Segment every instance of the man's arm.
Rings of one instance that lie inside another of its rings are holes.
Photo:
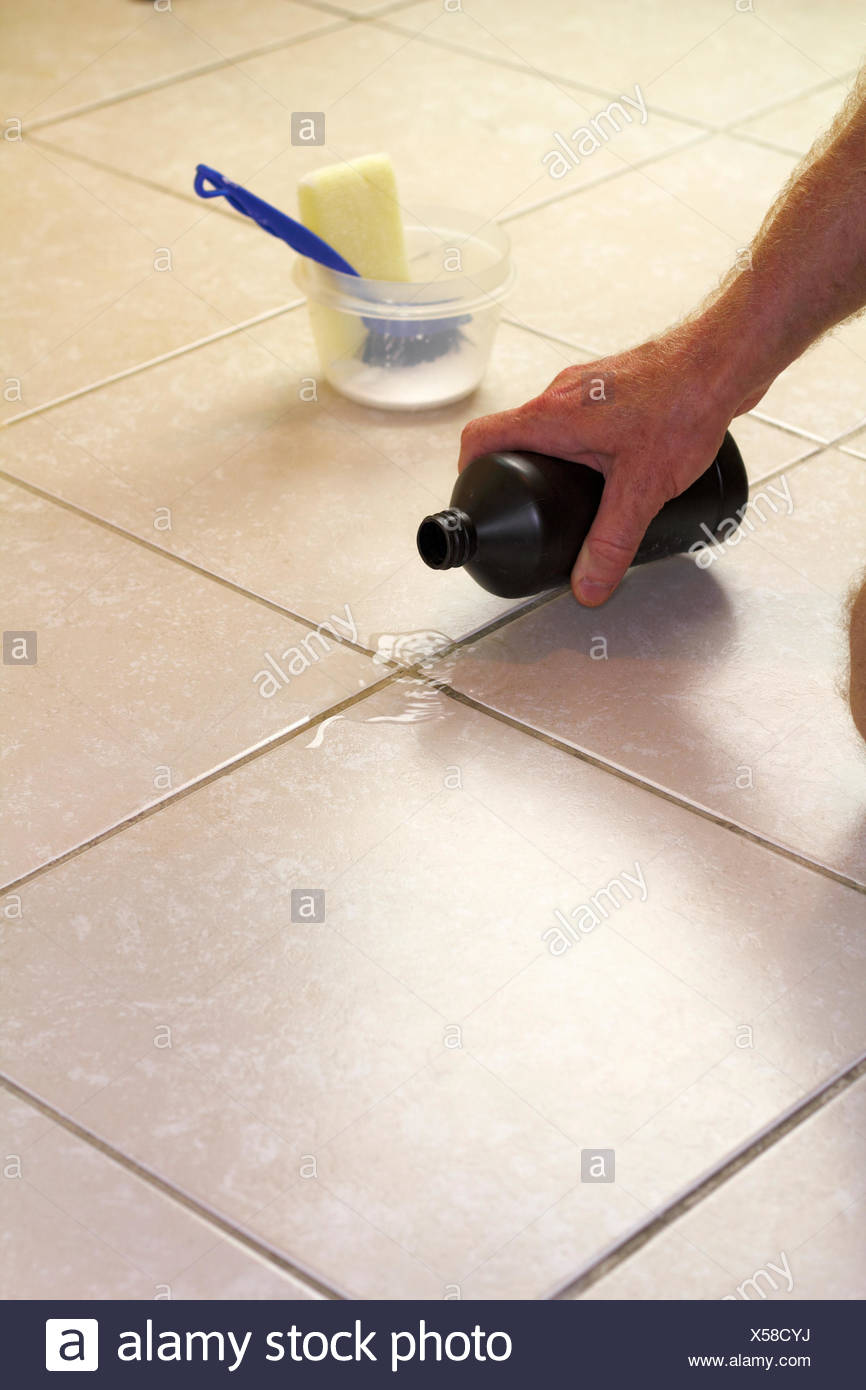
[[[829,131],[817,141],[768,211],[746,258],[748,268],[729,274],[708,301],[683,324],[708,351],[713,338],[722,351],[715,354],[719,384],[738,414],[754,406],[778,374],[825,332],[866,307],[866,72],[864,68]]]
[[[575,565],[571,583],[576,597],[589,606],[603,603],[623,577],[652,518],[668,499],[684,490],[711,463],[731,419],[756,405],[776,376],[824,332],[866,306],[866,68],[831,127],[797,169],[769,211],[751,247],[751,265],[731,271],[707,301],[676,327],[630,351],[562,371],[545,391],[521,407],[473,420],[463,430],[459,468],[481,454],[499,448],[529,448],[590,464],[606,477],[601,506]],[[609,402],[584,400],[585,380],[615,376],[615,390]]]

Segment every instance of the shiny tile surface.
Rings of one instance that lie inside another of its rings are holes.
[[[842,0],[818,11],[805,0],[771,0],[759,7],[738,7],[706,0],[682,8],[656,2],[637,7],[623,0],[593,10],[558,0],[545,4],[545,24],[527,7],[486,0],[446,12],[436,0],[424,0],[393,17],[399,27],[423,32],[431,41],[458,45],[493,58],[541,69],[555,77],[601,89],[612,96],[632,91],[636,81],[644,89],[650,107],[720,125],[795,95],[802,88],[849,73],[864,43],[855,11]]]
[[[119,206],[126,183],[120,176],[98,171],[98,181],[88,187],[81,168],[50,149],[25,140],[3,140],[1,165],[10,208],[4,220],[9,271],[4,319],[0,341],[4,366],[2,416],[7,419],[225,327],[226,317],[183,284],[171,271],[158,270],[171,250],[163,231],[175,210],[175,199],[148,189],[149,213],[139,216],[137,193],[130,208]]]
[[[227,0],[190,0],[177,10],[170,5],[107,4],[102,0],[86,0],[76,8],[77,22],[73,29],[66,23],[68,12],[54,0],[39,0],[25,7],[7,10],[2,23],[3,77],[9,108],[27,123],[40,123],[90,103],[111,99],[139,86],[162,82],[260,45],[263,41],[282,42],[334,22],[330,17],[288,0],[258,0],[255,7],[240,7]]]
[[[756,489],[737,542],[716,554],[704,570],[680,556],[632,573],[612,600],[599,610],[581,610],[568,593],[461,652],[449,678],[456,688],[544,733],[551,734],[863,883],[866,879],[863,809],[864,750],[850,719],[842,689],[845,667],[845,595],[862,573],[866,556],[860,524],[864,476],[860,461],[829,451],[777,477],[774,491]]]
[[[406,718],[418,693],[400,681],[324,725],[321,740],[305,733],[25,886],[14,966],[30,972],[45,1025],[29,1042],[12,1001],[8,1061],[34,1090],[182,1190],[274,1242],[319,1278],[356,1296],[424,1296],[455,1283],[473,1297],[537,1297],[598,1250],[803,1094],[817,1046],[845,1061],[839,1025],[857,1011],[840,978],[825,1002],[823,1037],[807,1035],[780,1004],[829,961],[849,973],[857,952],[860,896],[687,812],[441,695],[421,720]],[[581,1181],[582,1149],[615,1149],[617,1181],[601,1190]],[[73,970],[80,982],[66,1008],[64,1062],[52,1054],[55,983]],[[321,890],[321,921],[308,920],[292,902],[292,891]],[[772,1010],[776,1063],[763,1054],[763,1017]],[[95,1000],[116,1020],[93,1017]]]
[[[2,1215],[0,1290],[4,1299],[151,1299],[224,1297],[315,1298],[314,1289],[224,1238],[217,1229],[85,1141],[46,1118],[30,1105],[0,1086],[0,1129],[4,1150],[4,1179],[0,1192]],[[52,1250],[51,1270],[45,1270],[44,1249]]]
[[[726,1298],[735,1301],[842,1299],[862,1299],[866,1290],[866,1266],[861,1239],[866,1193],[862,1164],[866,1153],[866,1087],[862,1079],[766,1151],[681,1218],[665,1234],[582,1294],[589,1299],[640,1299],[664,1297],[685,1299]]]
[[[3,687],[7,700],[3,880],[11,881],[140,810],[244,749],[351,695],[381,675],[373,663],[333,639],[351,624],[343,613],[341,626],[313,631],[16,486],[3,483],[5,628],[28,634],[33,663],[3,665]]]
[[[746,121],[736,128],[738,133],[767,141],[781,148],[805,155],[815,141],[829,129],[849,89],[850,82],[829,81],[814,92],[786,103],[765,114]]]

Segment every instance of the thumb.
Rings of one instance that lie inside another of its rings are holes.
[[[598,606],[607,599],[623,578],[651,521],[663,504],[664,498],[655,499],[652,493],[637,488],[615,471],[606,481],[597,514],[580,550],[572,572],[571,588],[578,601],[587,606]]]

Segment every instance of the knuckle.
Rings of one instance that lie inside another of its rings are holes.
[[[600,562],[607,567],[619,567],[633,555],[637,543],[620,535],[608,532],[591,538],[589,545],[590,555],[596,563]]]

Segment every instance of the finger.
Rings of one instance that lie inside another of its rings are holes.
[[[504,449],[542,449],[542,424],[537,419],[533,420],[523,406],[514,409],[483,416],[469,422],[462,431],[458,468],[461,472],[474,459],[486,453]]]
[[[577,600],[586,606],[596,606],[606,601],[625,575],[649,525],[665,500],[651,491],[636,488],[620,473],[613,473],[606,481],[598,511],[577,558],[571,576],[572,589]]]

